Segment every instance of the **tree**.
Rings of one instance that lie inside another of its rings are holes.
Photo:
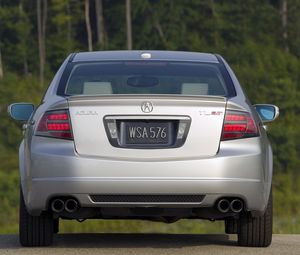
[[[148,0],[147,3],[147,8],[149,13],[152,18],[152,21],[154,26],[157,31],[160,38],[165,48],[168,49],[168,43],[161,25],[160,22],[158,15],[156,14],[156,10],[154,10]]]
[[[132,50],[132,30],[131,13],[131,0],[126,0],[126,27],[127,43],[127,48],[128,50]]]
[[[99,45],[101,49],[104,48],[105,40],[105,33],[104,22],[103,9],[103,5],[102,0],[95,0],[96,10],[96,15],[97,33],[97,40]]]
[[[28,47],[29,43],[30,25],[27,13],[25,11],[24,13],[23,3],[21,0],[18,7],[19,11],[19,19],[17,24],[18,40],[19,41],[17,45],[16,44],[16,49],[19,51],[23,61],[23,69],[24,75],[28,75],[29,70],[28,63]]]
[[[0,49],[0,79],[4,78],[3,77],[3,70],[2,61],[1,48]]]
[[[288,39],[288,29],[287,31],[288,23],[288,5],[287,0],[282,0],[281,3],[281,14],[282,28],[283,32],[282,33],[282,37],[284,45],[284,47],[286,52],[289,52]]]
[[[43,86],[44,82],[45,63],[46,61],[46,45],[45,47],[46,41],[46,31],[47,11],[47,0],[37,0],[37,23],[38,33],[39,63],[40,83],[41,87]]]
[[[93,50],[92,41],[92,32],[90,20],[89,7],[89,0],[85,0],[85,9],[84,7],[85,11],[85,18],[87,34],[88,46],[88,50],[91,51]]]
[[[60,65],[67,55],[76,50],[77,45],[77,41],[75,37],[75,27],[77,26],[76,22],[81,19],[82,22],[83,20],[82,12],[83,2],[80,1],[75,4],[71,4],[70,0],[52,0],[49,7],[49,11],[50,15],[47,23],[48,27],[47,34],[47,68],[51,70],[56,70]]]

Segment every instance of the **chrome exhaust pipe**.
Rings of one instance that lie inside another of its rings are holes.
[[[70,213],[71,213],[75,212],[78,208],[78,204],[76,200],[74,199],[68,199],[65,203],[65,210]]]
[[[230,204],[230,209],[233,211],[231,212],[237,213],[241,212],[243,208],[243,202],[239,199],[235,199],[233,200],[232,200]]]
[[[217,205],[218,210],[223,213],[227,213],[228,212],[230,208],[230,204],[229,200],[225,199],[221,199],[221,201],[220,199]]]
[[[54,199],[51,204],[51,208],[53,212],[58,213],[62,212],[64,210],[65,206],[64,201],[60,199]]]

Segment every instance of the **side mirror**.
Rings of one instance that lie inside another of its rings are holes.
[[[279,115],[279,109],[277,106],[268,104],[255,104],[254,107],[260,117],[263,123],[264,122],[270,122],[276,119]]]
[[[33,112],[34,110],[34,105],[30,103],[15,103],[8,106],[8,112],[12,119],[19,121],[28,121],[28,120]]]

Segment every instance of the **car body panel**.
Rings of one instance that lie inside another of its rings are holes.
[[[32,213],[39,213],[47,208],[47,203],[51,197],[56,196],[70,194],[78,198],[82,206],[98,206],[91,202],[88,194],[203,194],[207,196],[202,204],[194,204],[193,207],[204,207],[213,206],[217,198],[225,195],[246,198],[248,210],[263,211],[267,201],[264,195],[265,186],[270,179],[269,173],[263,175],[263,169],[259,168],[253,169],[253,165],[262,165],[262,153],[259,145],[259,138],[251,138],[226,142],[221,144],[219,153],[215,157],[181,160],[176,159],[170,160],[145,159],[137,161],[127,160],[118,157],[100,158],[79,156],[76,152],[72,141],[62,142],[58,139],[39,137],[34,137],[34,145],[31,152],[32,158],[31,163],[30,190],[27,194],[28,207]],[[37,192],[43,187],[44,192]]]

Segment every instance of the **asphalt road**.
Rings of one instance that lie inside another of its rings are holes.
[[[0,254],[28,254],[32,255],[39,254],[53,254],[57,255],[62,254],[66,255],[70,254],[75,255],[81,254],[88,255],[92,254],[103,255],[117,254],[128,255],[164,254],[177,255],[188,255],[199,254],[203,255],[207,254],[211,255],[224,254],[268,254],[300,255],[300,235],[274,235],[272,245],[267,248],[246,248],[238,247],[236,243],[236,239],[235,235],[193,235],[189,234],[185,235],[171,234],[60,234],[55,237],[53,246],[40,248],[25,248],[20,246],[18,240],[18,236],[14,235],[0,235]]]

